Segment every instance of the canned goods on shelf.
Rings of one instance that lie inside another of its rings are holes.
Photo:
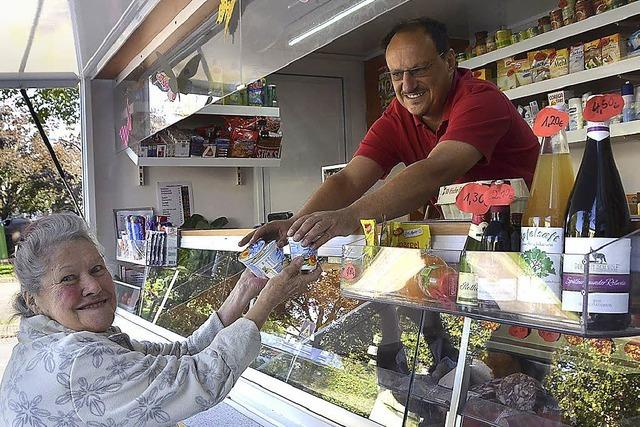
[[[563,26],[563,18],[562,9],[557,9],[550,12],[551,27],[553,31],[554,30],[557,29]]]
[[[571,6],[567,6],[562,9],[563,22],[564,26],[572,24],[576,22],[574,8]]]
[[[593,15],[592,5],[590,0],[579,0],[576,2],[575,9],[576,21],[581,21]]]

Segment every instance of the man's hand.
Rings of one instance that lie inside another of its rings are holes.
[[[289,229],[287,235],[296,241],[301,242],[303,246],[310,246],[316,249],[323,245],[332,238],[338,236],[347,236],[357,230],[359,226],[359,218],[348,208],[331,211],[317,212],[302,217],[295,221]]]
[[[268,222],[245,236],[238,244],[238,246],[244,246],[253,243],[258,240],[262,239],[268,242],[274,239],[279,247],[283,247],[287,245],[287,233],[293,222],[292,218],[288,220],[279,220]]]

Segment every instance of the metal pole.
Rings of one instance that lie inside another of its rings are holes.
[[[471,329],[471,319],[465,316],[464,320],[458,360],[456,368],[452,393],[450,408],[447,414],[445,427],[453,427],[460,426],[462,420],[460,414],[466,401],[469,377],[469,367],[467,363],[467,355]]]
[[[30,99],[27,94],[25,89],[19,89],[28,108],[43,141],[53,161],[57,171],[65,187],[71,198],[76,209],[77,214],[84,219],[83,213],[76,198],[71,189],[66,179],[62,168],[41,123],[33,106]]]

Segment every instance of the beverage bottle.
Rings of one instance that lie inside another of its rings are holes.
[[[478,302],[477,282],[477,278],[470,263],[467,261],[467,252],[481,250],[481,241],[485,230],[487,226],[487,214],[473,214],[469,232],[462,252],[460,257],[459,268],[458,285],[457,302],[462,310],[477,306]]]
[[[486,228],[481,241],[481,251],[494,252],[482,257],[482,264],[478,269],[478,304],[480,308],[492,310],[514,311],[515,307],[517,291],[517,277],[512,269],[513,259],[507,254],[500,254],[495,252],[512,252],[512,237],[514,230],[511,223],[510,206],[491,206],[490,211],[490,221]]]
[[[584,255],[589,254],[588,261],[589,282],[587,327],[594,330],[621,330],[629,326],[630,280],[630,238],[618,239],[630,232],[631,224],[624,189],[613,156],[608,122],[587,122],[587,140],[584,154],[568,204],[565,229],[565,252],[563,268],[562,310],[582,313],[583,304],[582,290],[584,285],[587,262]]]
[[[634,87],[628,80],[622,87],[621,92],[624,103],[622,115],[622,122],[630,122],[636,119],[635,115],[634,96]]]
[[[524,270],[518,279],[518,290],[517,299],[522,310],[527,312],[543,314],[549,312],[551,308],[559,305],[561,299],[562,257],[564,246],[564,230],[566,210],[569,198],[574,182],[574,173],[565,131],[561,130],[557,135],[543,138],[527,206],[523,214],[521,233],[521,254],[525,265]]]

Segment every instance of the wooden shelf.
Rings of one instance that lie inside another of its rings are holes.
[[[611,124],[610,129],[611,138],[623,138],[634,135],[640,135],[640,119],[635,121],[615,124]],[[580,143],[586,141],[586,128],[572,131],[567,131],[567,137],[568,143]]]
[[[222,115],[251,116],[274,117],[279,117],[280,113],[278,107],[242,106],[244,105],[229,105],[209,104],[193,114]]]
[[[640,14],[640,2],[636,2],[611,10],[601,14],[592,16],[582,21],[547,32],[534,37],[494,51],[464,61],[459,64],[460,67],[471,69],[478,68],[501,59],[521,53],[531,51],[547,45],[555,44],[560,40],[565,39],[598,28],[608,25],[613,24],[636,15]]]
[[[125,151],[133,163],[138,166],[147,167],[247,167],[251,168],[256,167],[279,167],[281,159],[263,158],[216,158],[188,157],[183,158],[179,157],[139,157],[131,148],[127,148]]]
[[[640,69],[640,55],[628,58],[615,63],[594,68],[539,82],[530,84],[513,89],[504,92],[510,100],[514,100],[552,91],[561,89],[579,84],[627,73]],[[640,4],[640,2],[634,4]]]

